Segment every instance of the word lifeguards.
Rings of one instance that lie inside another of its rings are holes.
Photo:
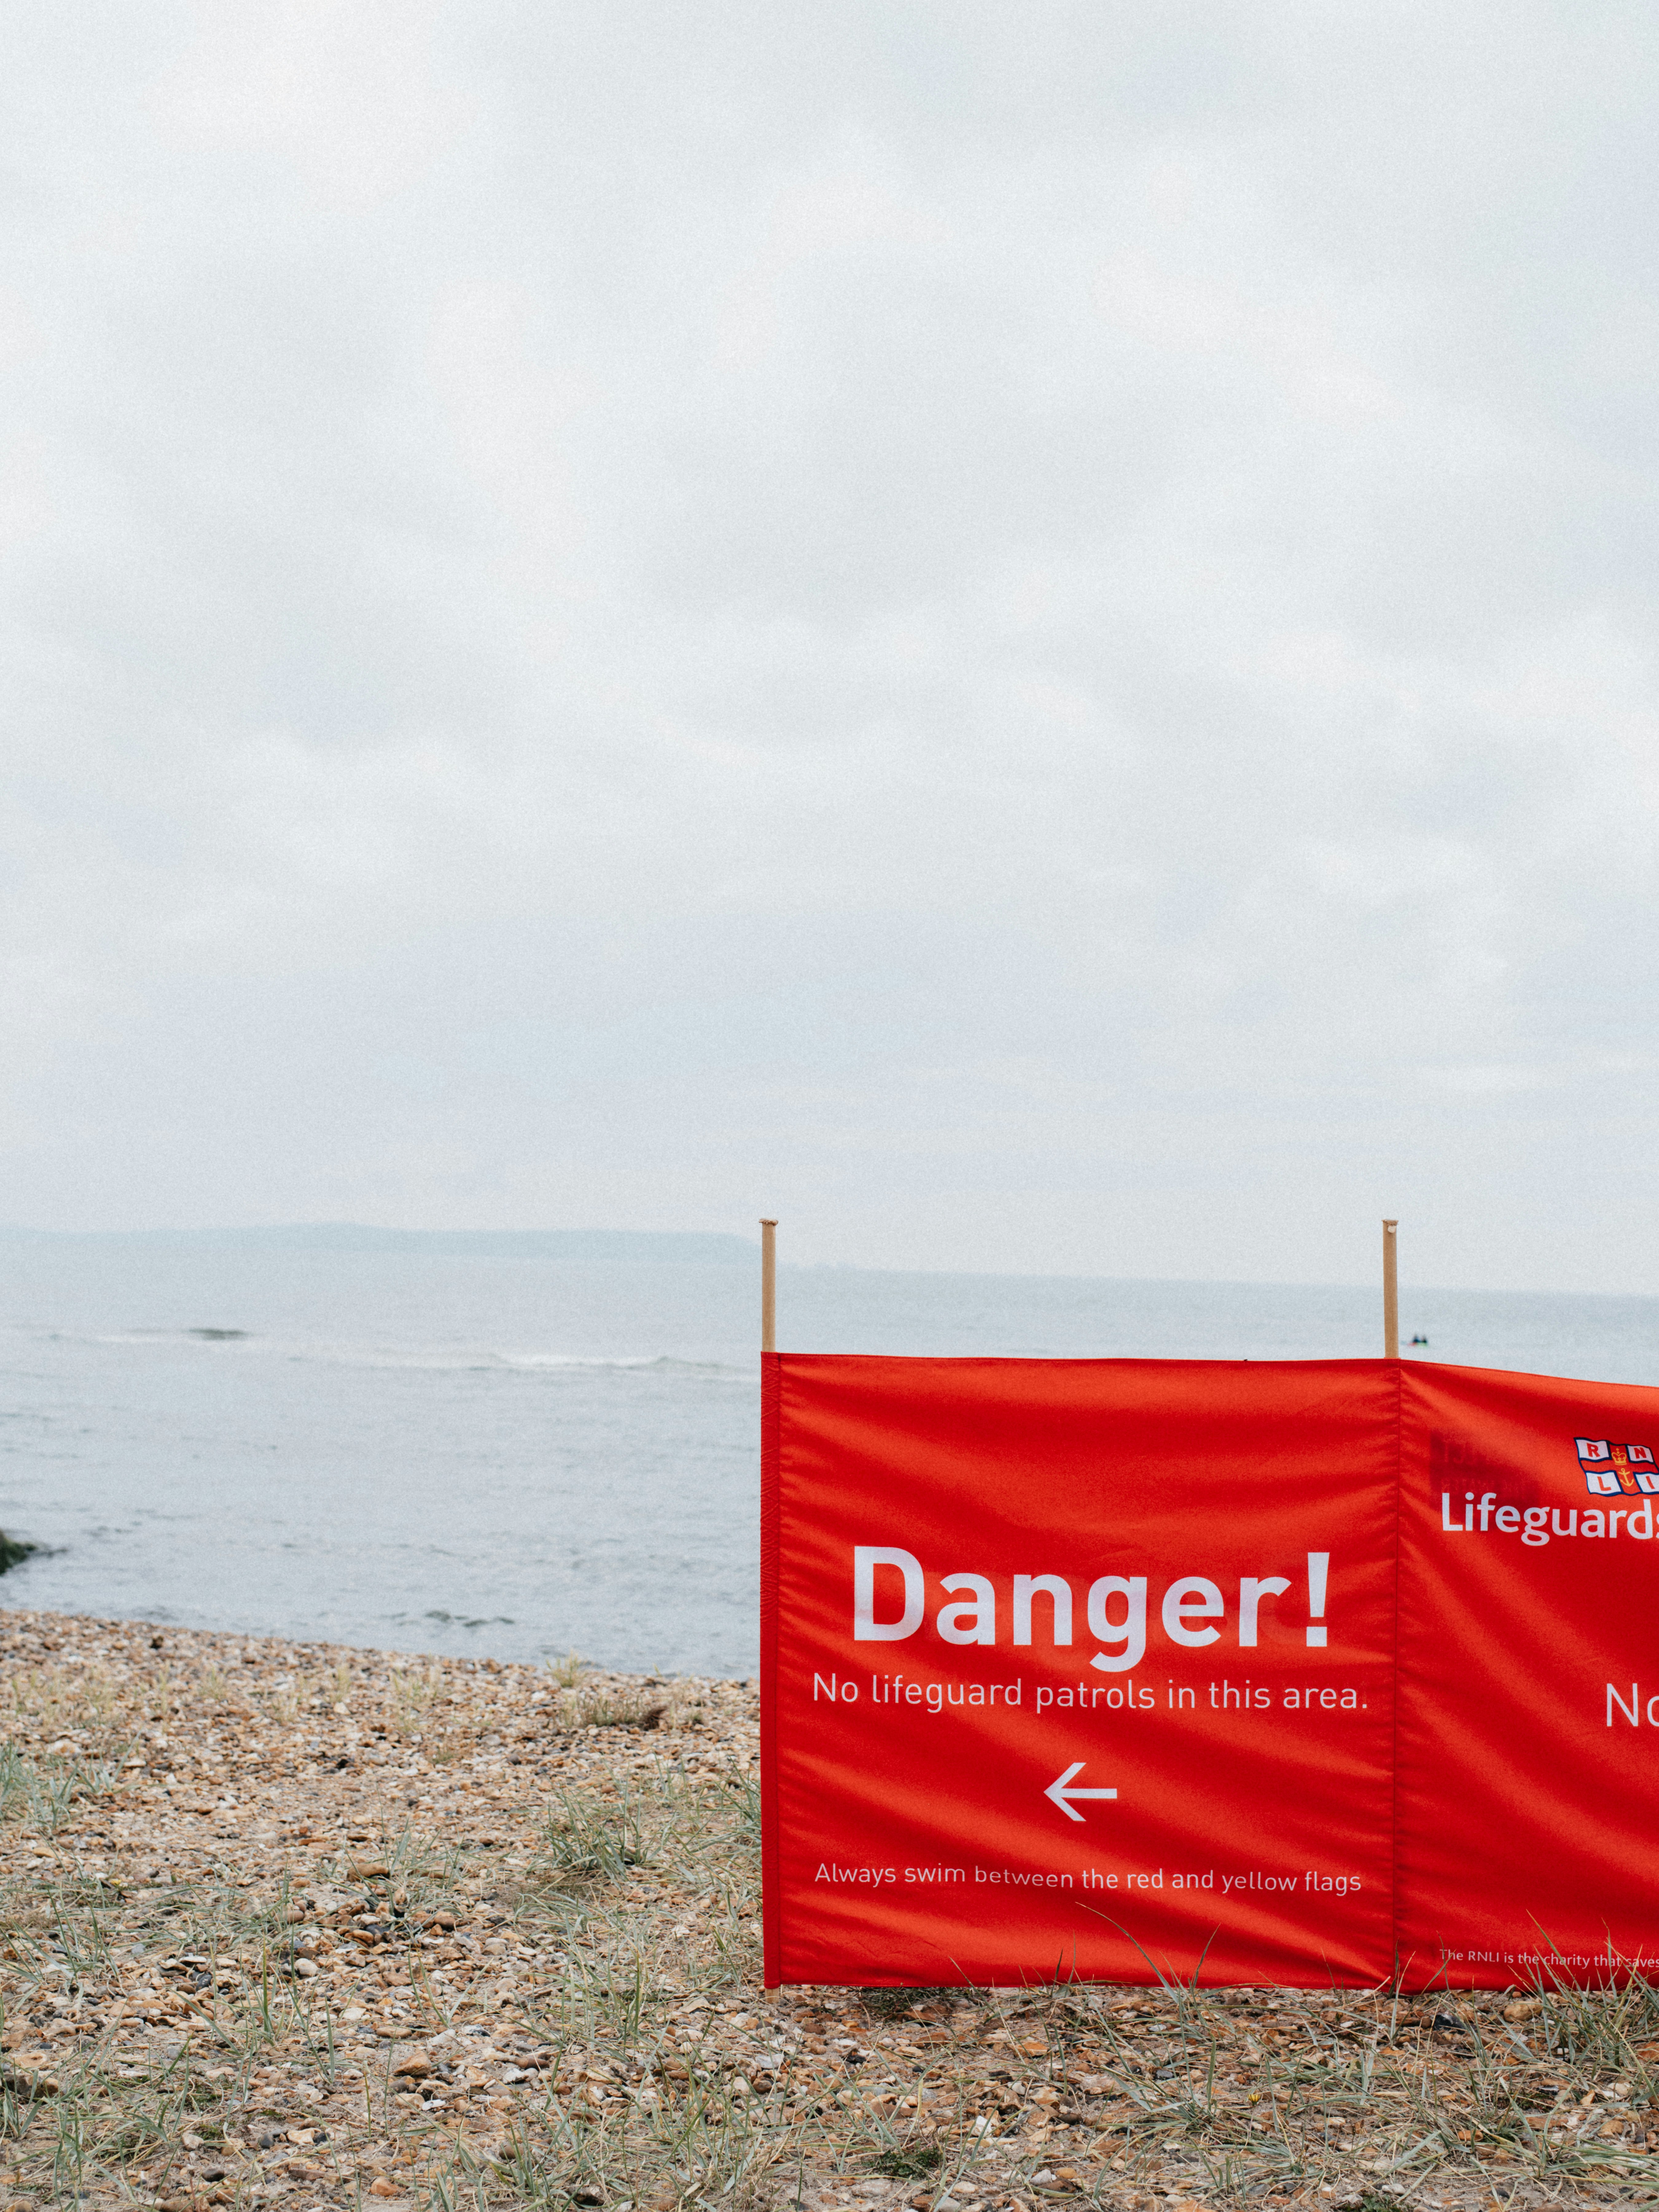
[[[1048,1639],[1056,1648],[1073,1641],[1074,1591],[1069,1578],[1051,1572],[1009,1577],[1005,1608],[991,1576],[960,1571],[937,1577],[939,1590],[955,1595],[935,1613],[933,1626],[942,1641],[957,1645],[998,1644],[1000,1621],[1006,1620],[1013,1645],[1031,1645],[1036,1620],[1046,1619]],[[1291,1591],[1291,1579],[1283,1575],[1240,1577],[1233,1613],[1218,1583],[1200,1575],[1176,1577],[1164,1590],[1157,1615],[1165,1638],[1178,1647],[1201,1648],[1219,1641],[1225,1623],[1242,1648],[1259,1644],[1264,1606]],[[858,1641],[902,1641],[921,1629],[927,1613],[927,1577],[917,1557],[901,1547],[858,1546],[854,1549],[853,1632]],[[1148,1577],[1107,1574],[1088,1582],[1083,1605],[1090,1636],[1100,1646],[1089,1662],[1102,1672],[1132,1671],[1146,1656],[1148,1624]],[[1303,1632],[1308,1646],[1325,1647],[1329,1553],[1307,1553],[1307,1609],[1312,1618]]]
[[[1455,1513],[1450,1492],[1442,1492],[1441,1532],[1448,1534],[1485,1534],[1492,1529],[1505,1534],[1519,1533],[1522,1544],[1535,1547],[1547,1545],[1553,1537],[1617,1540],[1622,1521],[1629,1536],[1639,1541],[1651,1541],[1655,1534],[1653,1507],[1649,1499],[1634,1508],[1567,1510],[1543,1505],[1516,1506],[1498,1502],[1497,1492],[1489,1490],[1477,1500],[1474,1492],[1465,1492],[1461,1516]]]

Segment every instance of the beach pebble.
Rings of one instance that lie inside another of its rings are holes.
[[[20,2063],[15,2066],[0,2064],[0,2087],[23,2100],[58,2095],[61,2084],[57,2077],[45,2070],[44,2055],[23,2054]]]

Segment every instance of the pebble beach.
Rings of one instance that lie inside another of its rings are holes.
[[[1649,1990],[1404,1999],[1382,1992],[1106,1988],[764,1990],[759,1945],[758,1704],[754,1683],[430,1658],[37,1613],[0,1613],[0,2204],[158,2208],[575,2206],[650,2212],[729,2204],[757,2212],[1032,2212],[1042,2202],[1097,2203],[1113,2212],[1219,2212],[1226,2206],[1504,2208],[1647,2202],[1659,2195],[1659,2012]]]

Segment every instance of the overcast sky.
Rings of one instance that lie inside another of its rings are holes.
[[[1407,1280],[1659,1291],[1655,1041],[1659,20],[1650,5],[899,1],[167,6],[14,0],[0,41],[0,673],[3,693],[1,1218],[60,1228],[351,1219],[406,1226],[738,1228],[776,1212],[793,1260],[1301,1281],[1374,1278],[1381,1213],[1399,1214]]]

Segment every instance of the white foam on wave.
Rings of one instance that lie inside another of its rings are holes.
[[[530,1370],[580,1370],[647,1371],[726,1377],[752,1382],[753,1370],[716,1361],[695,1360],[667,1354],[646,1354],[629,1356],[598,1356],[545,1352],[504,1352],[495,1355],[504,1364]]]
[[[356,1368],[441,1372],[497,1372],[529,1376],[607,1373],[668,1376],[753,1382],[755,1371],[714,1361],[696,1361],[665,1354],[615,1355],[603,1356],[471,1347],[453,1352],[421,1348],[314,1346],[288,1348],[288,1357]]]
[[[15,1323],[0,1325],[0,1333],[62,1343],[173,1352],[193,1352],[216,1358],[235,1354],[378,1371],[490,1372],[556,1375],[560,1373],[605,1372],[649,1374],[753,1382],[756,1370],[721,1361],[653,1352],[598,1354],[477,1346],[401,1346],[297,1339],[227,1328],[136,1328],[117,1330],[78,1330]]]

